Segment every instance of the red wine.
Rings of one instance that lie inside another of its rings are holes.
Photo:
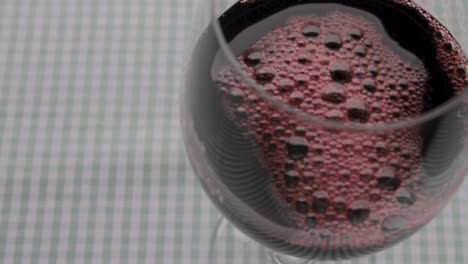
[[[221,59],[214,34],[209,28],[200,40],[191,62],[193,66],[188,78],[191,117],[198,137],[205,147],[205,154],[220,180],[245,204],[240,205],[226,201],[218,206],[236,226],[269,246],[286,253],[304,257],[343,258],[375,251],[389,245],[410,234],[430,219],[440,206],[427,209],[429,199],[444,204],[440,196],[443,184],[451,181],[442,172],[459,155],[463,142],[463,124],[459,119],[437,120],[420,127],[379,134],[357,133],[320,128],[281,110],[262,98],[242,80],[234,68]],[[461,48],[446,29],[425,11],[408,1],[342,1],[324,5],[317,1],[252,1],[235,5],[219,19],[226,36],[242,68],[255,82],[275,99],[311,115],[348,123],[373,124],[396,122],[420,115],[462,92],[467,82],[467,61]],[[271,222],[294,231],[288,234],[260,228],[262,223],[252,223],[239,206],[246,205]]]

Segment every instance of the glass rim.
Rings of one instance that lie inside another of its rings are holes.
[[[260,97],[279,109],[295,116],[306,122],[325,128],[360,132],[383,132],[413,127],[421,125],[439,117],[453,109],[457,106],[462,104],[465,99],[468,99],[468,90],[466,85],[461,93],[453,96],[440,105],[421,114],[415,117],[405,119],[394,122],[389,122],[378,124],[349,123],[342,121],[331,120],[315,115],[307,113],[300,109],[287,104],[280,100],[275,99],[273,95],[267,92],[259,86],[257,82],[252,79],[242,68],[232,50],[226,40],[219,21],[217,17],[215,0],[211,0],[211,23],[214,29],[217,40],[225,57],[229,63],[242,78]]]

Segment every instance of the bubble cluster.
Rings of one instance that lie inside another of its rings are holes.
[[[410,219],[406,212],[409,207],[417,207],[422,195],[412,184],[422,178],[421,157],[422,140],[417,131],[397,131],[383,135],[372,135],[348,133],[318,128],[279,110],[269,102],[259,98],[255,91],[242,83],[232,69],[228,67],[218,75],[217,81],[224,96],[226,111],[236,123],[254,137],[258,148],[259,158],[272,177],[272,187],[278,195],[278,200],[291,208],[291,216],[301,228],[315,230],[328,230],[328,223],[334,223],[344,233],[351,233],[361,228],[374,226],[373,231],[383,236],[406,228]],[[419,115],[424,109],[423,99],[429,75],[422,61],[416,58],[406,59],[398,48],[386,46],[387,36],[370,20],[342,11],[334,11],[322,16],[317,15],[292,17],[283,25],[266,34],[238,58],[240,65],[258,85],[277,100],[313,116],[342,122],[372,125],[397,121]],[[452,71],[457,77],[454,84],[459,84],[467,78],[468,70],[466,64],[457,66]],[[440,46],[446,52],[452,54],[460,49],[455,42],[444,42],[442,36]],[[334,232],[324,232],[324,237],[333,237]],[[455,58],[443,53],[444,59]]]

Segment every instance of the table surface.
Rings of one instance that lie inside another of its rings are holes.
[[[182,72],[184,45],[195,3],[189,0],[2,0],[0,7],[0,263],[207,263],[209,237],[219,215],[204,194],[187,161],[181,140],[178,120],[177,91]],[[439,217],[410,239],[380,254],[345,263],[464,263],[468,262],[468,210],[463,204],[468,198],[468,187],[466,183]],[[466,48],[467,40],[466,31],[468,4],[467,0],[433,1],[434,11],[443,13],[442,19],[455,24],[454,28]],[[456,14],[447,11],[455,6]],[[227,258],[225,263],[235,263]]]

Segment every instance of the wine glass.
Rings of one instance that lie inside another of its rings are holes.
[[[443,26],[435,15],[436,6],[425,1],[381,0],[359,0],[310,1],[298,0],[212,0],[196,2],[197,12],[190,31],[195,45],[189,52],[186,76],[181,95],[181,121],[186,149],[193,168],[208,196],[227,220],[220,220],[211,240],[211,263],[220,263],[219,254],[241,264],[253,259],[253,263],[310,263],[314,261],[348,259],[378,252],[407,238],[431,220],[445,206],[461,184],[468,171],[468,138],[467,59],[455,30],[457,26],[455,20]]]

